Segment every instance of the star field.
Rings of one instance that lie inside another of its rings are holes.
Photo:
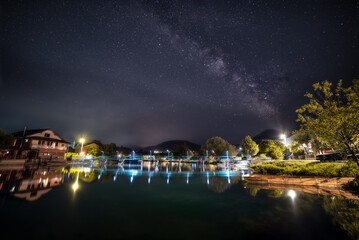
[[[359,74],[359,3],[355,1],[195,1],[1,1],[1,23],[0,127],[8,131],[17,131],[26,125],[30,128],[52,128],[71,141],[84,133],[88,138],[123,144],[149,145],[172,139],[183,139],[201,143],[210,136],[219,135],[237,144],[246,134],[254,135],[267,128],[276,128],[288,132],[296,128],[296,110],[304,101],[304,93],[311,89],[312,84],[319,81],[344,79],[347,84]]]

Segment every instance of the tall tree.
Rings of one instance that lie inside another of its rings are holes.
[[[4,130],[0,129],[0,157],[2,157],[4,150],[9,149],[14,141],[15,139],[13,135],[9,134],[7,134]]]
[[[220,137],[213,137],[209,139],[208,139],[205,144],[201,147],[201,153],[204,155],[207,150],[209,154],[209,155],[216,156],[222,156],[226,154],[226,151],[230,151],[228,152],[232,155],[236,155],[237,153],[235,146],[232,145],[227,141]]]
[[[315,153],[322,153],[323,150],[327,150],[331,147],[328,146],[324,143],[320,142],[316,136],[314,135],[304,134],[303,132],[299,131],[294,131],[293,133],[294,137],[293,141],[290,146],[291,150],[294,148],[301,148],[306,152],[304,153],[309,154],[310,150]]]
[[[240,146],[242,148],[242,152],[244,155],[248,153],[249,154],[253,156],[257,154],[259,150],[258,144],[255,143],[250,136],[247,136],[241,141]]]
[[[117,147],[115,143],[111,143],[107,144],[103,144],[103,146],[104,147],[100,148],[104,153],[104,155],[109,156],[116,155],[117,152],[116,152],[118,148]]]
[[[13,135],[9,134],[7,134],[4,130],[0,129],[0,150],[2,150],[10,148],[13,143],[15,139]]]
[[[87,152],[88,153],[93,156],[100,156],[101,150],[97,147],[92,147],[88,149]]]
[[[284,158],[286,148],[284,144],[280,141],[276,140],[262,140],[262,141],[259,146],[259,150],[263,153],[275,160],[280,160]]]
[[[343,151],[351,154],[356,163],[359,165],[358,157],[355,155],[358,151],[359,137],[359,79],[354,79],[352,85],[347,88],[343,88],[341,79],[333,89],[332,83],[325,81],[321,83],[317,83],[313,85],[314,89],[314,93],[307,93],[305,96],[309,99],[309,103],[296,110],[298,114],[298,120],[301,124],[300,132],[316,136],[318,140],[331,148]]]
[[[188,151],[188,155],[191,156],[193,155],[193,153],[188,147],[186,143],[182,144],[176,144],[174,147],[172,151],[175,156],[186,156]]]

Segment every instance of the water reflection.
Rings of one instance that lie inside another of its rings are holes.
[[[9,202],[15,199],[20,199],[28,201],[43,199],[42,203],[52,201],[57,201],[58,195],[54,198],[47,198],[50,194],[44,195],[56,187],[52,193],[59,192],[62,196],[62,201],[66,201],[70,192],[73,200],[68,208],[79,209],[83,212],[90,210],[86,207],[92,200],[96,206],[101,206],[98,211],[91,208],[91,212],[95,211],[94,216],[116,212],[121,212],[121,216],[125,216],[121,223],[141,221],[137,217],[145,217],[140,215],[145,211],[159,222],[168,212],[168,208],[175,216],[171,222],[175,225],[179,223],[174,219],[179,218],[182,225],[194,218],[196,223],[201,222],[207,227],[211,225],[224,227],[231,226],[229,232],[233,232],[234,236],[245,236],[246,233],[255,236],[281,239],[285,239],[284,233],[280,235],[285,225],[287,233],[293,234],[294,229],[307,229],[316,224],[321,224],[321,227],[337,229],[325,235],[329,240],[331,235],[336,236],[341,236],[338,229],[345,231],[349,237],[355,239],[359,238],[359,197],[340,189],[332,189],[270,184],[257,184],[246,180],[245,176],[248,172],[233,168],[227,168],[215,165],[187,164],[173,164],[150,163],[148,164],[139,164],[107,165],[103,167],[88,165],[10,169],[0,169],[0,191],[2,198]],[[310,238],[321,238],[324,230],[320,230],[317,236],[313,229],[313,234]],[[198,215],[190,215],[185,209],[197,212],[202,209]],[[17,209],[7,207],[11,213]],[[113,219],[109,221],[103,224],[111,225]],[[109,204],[109,210],[102,207]],[[147,204],[155,207],[145,208]],[[116,193],[122,196],[116,198]],[[133,209],[129,213],[126,209]],[[172,227],[166,225],[167,230]],[[131,215],[138,216],[132,219]],[[294,236],[288,235],[289,239]]]
[[[268,198],[277,199],[286,197],[291,199],[295,210],[290,213],[286,207],[279,205],[269,211],[261,212],[258,217],[258,221],[251,219],[246,219],[250,222],[246,222],[243,224],[249,224],[256,228],[262,228],[266,222],[270,222],[275,225],[280,225],[285,221],[292,222],[294,219],[278,218],[278,216],[291,216],[296,219],[301,215],[305,214],[310,216],[316,205],[320,205],[325,211],[325,212],[331,216],[333,222],[346,232],[351,239],[359,239],[359,204],[358,197],[349,193],[340,196],[334,191],[334,195],[330,195],[330,192],[317,190],[317,194],[313,194],[313,189],[310,189],[311,194],[306,193],[305,189],[297,189],[300,191],[295,191],[289,187],[281,190],[279,190],[275,187],[267,186],[259,186],[255,187],[251,187],[246,189],[251,196],[255,197],[262,193],[266,195]],[[317,218],[321,216],[312,215],[313,218]],[[296,215],[292,216],[294,212]],[[273,231],[277,231],[274,228]]]
[[[298,192],[302,192],[312,194],[317,194],[326,196],[330,196],[341,197],[350,199],[359,200],[359,196],[347,191],[342,188],[334,187],[315,186],[305,185],[290,185],[272,184],[274,183],[267,184],[255,182],[251,182],[250,180],[244,183],[244,187],[247,188],[250,193],[254,192],[250,195],[255,196],[260,189],[267,191],[272,192],[273,196],[280,197],[286,192],[288,193],[286,194],[292,198],[295,198]]]
[[[62,171],[63,167],[45,167],[27,168],[23,168],[15,169],[10,168],[4,169],[0,169],[0,194],[3,199],[9,198],[13,198],[24,199],[28,201],[34,201],[38,199],[43,195],[47,193],[56,187],[62,184],[63,176]]]
[[[137,177],[147,177],[147,184],[151,184],[151,177],[165,177],[165,184],[171,184],[173,178],[177,181],[182,181],[190,185],[190,178],[195,177],[201,177],[203,183],[207,184],[211,190],[218,193],[222,193],[228,189],[233,185],[243,180],[243,176],[248,175],[248,170],[244,171],[239,168],[232,167],[230,168],[214,165],[175,163],[150,163],[136,164],[107,165],[106,169],[88,165],[67,167],[63,170],[69,180],[76,179],[76,175],[82,181],[87,182],[91,182],[95,181],[99,182],[112,181],[117,181],[119,175],[129,176],[129,182],[133,184]],[[78,184],[75,180],[74,187],[78,188]]]
[[[346,199],[343,197],[338,197],[324,196],[323,206],[326,212],[332,216],[333,216],[333,221],[337,224],[344,230],[354,239],[359,239],[359,202],[355,200],[351,199]]]

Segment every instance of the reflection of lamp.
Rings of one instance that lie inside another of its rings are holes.
[[[77,175],[76,180],[72,187],[74,192],[76,192],[76,191],[78,188],[78,182],[79,176],[79,172],[77,172]]]
[[[81,154],[83,150],[83,145],[85,141],[85,140],[86,139],[82,138],[79,140],[81,144],[81,152],[80,150]]]
[[[294,199],[296,196],[296,192],[294,190],[290,190],[288,193],[288,196],[292,198],[294,201]]]

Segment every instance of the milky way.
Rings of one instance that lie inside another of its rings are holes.
[[[149,145],[172,139],[182,139],[202,143],[208,137],[219,135],[237,144],[246,135],[254,135],[269,127],[289,132],[297,127],[295,109],[305,102],[303,95],[310,90],[313,83],[326,80],[335,81],[343,78],[346,85],[359,74],[359,23],[359,4],[355,1],[296,1],[285,3],[280,1],[49,1],[1,1],[1,23],[0,127],[10,132],[22,129],[25,125],[29,128],[51,127],[71,142],[83,134],[88,138],[123,144]]]

